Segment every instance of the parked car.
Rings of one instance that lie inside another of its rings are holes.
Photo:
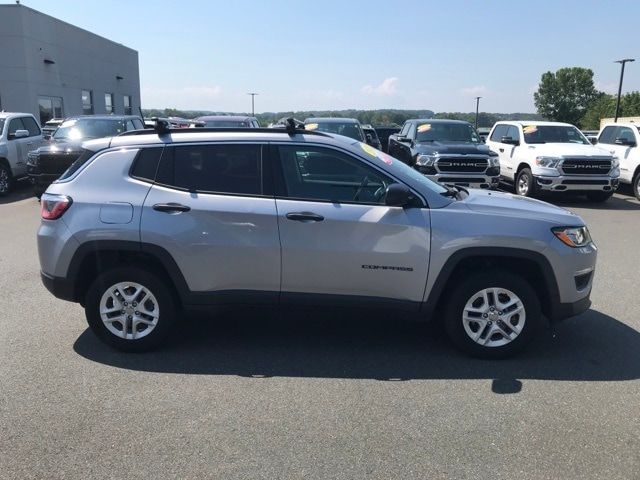
[[[5,195],[10,192],[15,180],[27,175],[27,156],[29,152],[43,144],[43,136],[39,124],[33,115],[26,113],[18,113],[0,112],[0,195]]]
[[[562,208],[500,192],[446,188],[431,181],[403,163],[362,142],[316,131],[297,130],[292,126],[286,129],[260,129],[229,133],[200,130],[128,132],[117,137],[86,142],[84,155],[41,197],[41,226],[37,235],[42,281],[54,296],[82,304],[91,329],[103,342],[124,351],[141,351],[159,346],[179,323],[181,309],[254,304],[265,306],[306,305],[312,307],[362,306],[372,309],[390,308],[443,324],[454,343],[474,356],[501,357],[518,352],[532,339],[544,316],[554,321],[588,310],[597,250],[582,219]]]
[[[366,143],[366,138],[362,130],[361,124],[357,119],[351,118],[341,118],[324,117],[320,118],[307,118],[304,122],[306,130],[332,133],[352,138],[359,141]]]
[[[488,127],[477,127],[477,132],[480,137],[481,142],[485,143],[487,139],[492,128]]]
[[[618,159],[605,150],[593,146],[577,128],[570,124],[556,122],[510,121],[501,121],[494,125],[487,143],[492,150],[499,154],[501,179],[514,184],[516,193],[523,196],[534,196],[539,192],[584,192],[589,200],[599,202],[605,201],[611,197],[617,188],[620,174]]]
[[[486,189],[497,188],[499,184],[499,163],[498,156],[482,143],[479,136],[472,125],[467,122],[456,120],[412,119],[406,121],[400,132],[389,137],[389,154],[417,170],[435,182],[450,185],[466,186]]]
[[[620,175],[620,182],[626,184],[632,185],[634,194],[640,201],[640,128],[638,124],[630,123],[618,123],[605,126],[597,137],[597,145],[606,150],[612,155],[619,159]]]
[[[91,115],[67,118],[55,131],[48,144],[31,151],[28,156],[27,167],[28,174],[32,181],[35,194],[39,198],[49,185],[67,170],[83,152],[82,143],[86,140],[105,137],[110,137],[126,131],[130,131],[144,128],[142,120],[136,116],[114,115]]]
[[[380,141],[374,128],[370,125],[362,125],[362,130],[365,136],[366,142],[368,144],[379,150],[382,150]]]
[[[278,120],[270,125],[269,127],[272,128],[286,128],[288,123],[293,122],[296,128],[303,129],[304,129],[304,122],[295,118],[283,117]]]
[[[202,116],[194,119],[195,126],[203,126],[207,128],[259,128],[259,122],[255,117],[247,116],[232,116],[218,115],[216,116]]]
[[[375,128],[378,137],[381,143],[382,149],[383,152],[388,153],[388,140],[390,135],[396,134],[400,131],[401,127],[394,125],[376,125]]]
[[[64,119],[59,119],[53,118],[55,119],[51,119],[45,123],[42,127],[42,132],[45,137],[50,137],[60,125],[62,122],[63,124]]]

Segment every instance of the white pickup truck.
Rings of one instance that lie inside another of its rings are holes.
[[[40,147],[44,141],[40,126],[33,115],[26,113],[16,113],[0,112],[0,195],[6,195],[11,189],[14,179],[26,176],[27,172],[27,156],[30,151]]]
[[[514,184],[516,193],[525,196],[532,196],[541,191],[566,192],[570,191],[584,193],[591,201],[605,201],[612,196],[618,185],[620,173],[618,159],[608,151],[594,146],[585,137],[575,126],[560,122],[504,121],[495,123],[486,142],[489,147],[499,155],[501,180]]]
[[[620,182],[632,185],[634,195],[640,200],[640,125],[632,123],[618,123],[616,124],[606,125],[598,135],[597,144],[600,148],[604,149],[619,159],[620,167]]]

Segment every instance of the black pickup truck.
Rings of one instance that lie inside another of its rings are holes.
[[[465,121],[433,119],[412,119],[405,122],[400,132],[389,137],[389,154],[394,157],[415,168],[432,180],[441,184],[456,185],[487,189],[498,187],[500,175],[499,157],[481,142],[480,137],[471,124]]]

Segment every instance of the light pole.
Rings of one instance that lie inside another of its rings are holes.
[[[615,116],[614,123],[616,123],[619,115],[620,102],[621,96],[621,92],[623,80],[625,65],[628,62],[634,62],[636,59],[624,59],[613,62],[621,64],[621,71],[618,92],[617,99]]]
[[[252,99],[252,116],[256,115],[255,114],[254,107],[254,99],[257,94],[258,96],[258,93],[252,92],[248,93],[247,94],[247,95],[251,95]]]
[[[482,97],[479,96],[474,98],[476,98],[476,107],[475,124],[475,128],[477,131],[478,125],[479,105],[479,101]]]

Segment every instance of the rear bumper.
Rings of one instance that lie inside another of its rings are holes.
[[[65,278],[51,276],[42,272],[40,272],[41,278],[43,284],[48,291],[56,297],[60,299],[72,302],[76,302],[74,289],[74,285]]]

